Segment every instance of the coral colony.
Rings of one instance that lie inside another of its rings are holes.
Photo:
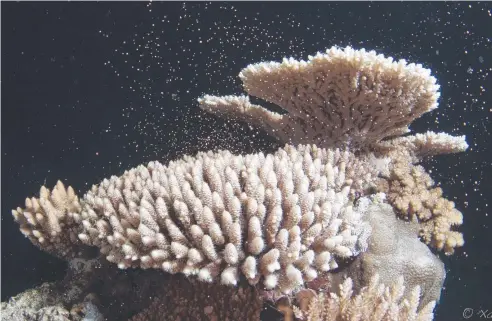
[[[204,307],[207,320],[233,319],[234,309],[243,309],[242,319],[258,320],[263,300],[275,301],[287,320],[431,320],[445,277],[444,264],[429,248],[450,255],[464,243],[462,234],[452,229],[462,223],[462,215],[442,193],[419,163],[423,158],[467,150],[466,138],[431,132],[410,135],[408,127],[415,119],[438,107],[439,87],[429,70],[403,60],[395,61],[371,51],[333,48],[303,61],[264,62],[247,66],[239,75],[247,93],[281,107],[285,112],[280,114],[251,103],[248,96],[204,96],[198,100],[200,108],[211,113],[244,121],[261,128],[286,145],[272,154],[236,155],[226,150],[203,152],[164,164],[152,162],[127,171],[121,177],[113,176],[94,186],[80,199],[59,181],[52,191],[42,186],[39,198],[27,198],[24,207],[12,211],[23,235],[41,249],[68,260],[82,256],[87,246],[98,248],[101,257],[121,268],[157,269],[173,274],[179,273],[205,290],[215,286],[242,290],[253,304],[244,307],[224,306],[230,312]],[[156,314],[173,316],[173,304],[154,303],[132,320],[154,320]],[[193,314],[191,307],[188,318],[205,319]]]

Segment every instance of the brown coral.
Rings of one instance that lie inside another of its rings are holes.
[[[389,177],[382,179],[378,185],[378,190],[385,193],[389,202],[393,205],[401,217],[408,220],[417,219],[420,224],[420,236],[425,243],[439,250],[443,250],[446,255],[452,255],[456,247],[463,246],[464,242],[462,234],[452,230],[453,227],[461,225],[463,220],[462,213],[454,207],[454,203],[443,197],[441,187],[434,187],[434,182],[430,176],[422,166],[413,165],[404,159],[396,159],[393,163]]]
[[[227,320],[256,321],[260,319],[260,314],[263,306],[263,302],[256,289],[246,284],[236,287],[232,287],[216,284],[210,284],[186,278],[182,276],[174,276],[167,283],[160,296],[154,299],[150,306],[130,319],[130,321],[164,321],[187,320],[216,321]]]

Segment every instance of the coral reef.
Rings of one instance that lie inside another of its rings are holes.
[[[262,63],[248,66],[239,73],[247,93],[277,105],[287,113],[279,114],[250,103],[247,96],[205,96],[199,99],[201,109],[226,117],[233,117],[261,127],[286,145],[273,154],[234,155],[228,151],[203,152],[171,162],[166,166],[156,161],[127,171],[120,177],[114,176],[94,186],[79,200],[73,191],[59,182],[52,192],[43,186],[39,198],[26,199],[26,209],[18,208],[12,212],[23,233],[38,247],[60,257],[68,258],[84,256],[87,248],[99,249],[100,260],[115,263],[121,269],[136,269],[152,280],[156,272],[169,277],[161,287],[147,285],[137,312],[128,307],[124,317],[134,314],[133,320],[190,319],[197,320],[258,319],[263,302],[274,302],[287,319],[328,320],[356,320],[369,316],[375,320],[430,320],[445,277],[444,264],[429,249],[426,244],[450,254],[464,242],[461,234],[451,229],[462,223],[462,215],[442,194],[418,163],[424,158],[467,150],[466,138],[431,132],[406,136],[412,121],[437,107],[439,87],[427,68],[362,50],[332,48],[305,61],[286,59],[281,63]],[[112,312],[104,302],[98,306],[105,316]],[[149,285],[143,276],[138,281]]]

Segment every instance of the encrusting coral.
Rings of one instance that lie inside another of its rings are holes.
[[[287,113],[279,114],[250,103],[247,96],[205,96],[199,99],[201,109],[224,116],[232,116],[259,126],[287,145],[272,154],[235,155],[227,151],[200,153],[164,165],[156,161],[127,171],[120,177],[114,176],[94,186],[80,200],[60,182],[51,193],[43,186],[39,199],[26,199],[26,209],[17,208],[13,214],[23,233],[37,246],[59,256],[75,256],[86,246],[97,247],[107,260],[123,268],[151,268],[197,277],[199,281],[235,286],[244,278],[250,285],[267,291],[251,292],[245,297],[252,301],[252,293],[271,298],[286,295],[287,300],[309,289],[319,291],[309,310],[296,308],[286,315],[315,320],[331,319],[346,320],[373,312],[373,320],[406,319],[431,320],[434,303],[439,297],[444,275],[443,263],[416,237],[420,227],[420,235],[426,243],[451,254],[455,247],[464,245],[460,233],[451,230],[452,226],[461,224],[461,214],[442,195],[440,189],[433,189],[430,177],[417,165],[421,158],[467,150],[465,138],[430,132],[405,136],[412,121],[437,107],[439,93],[435,78],[423,67],[362,50],[332,48],[305,61],[286,59],[281,63],[262,63],[248,66],[239,74],[247,93],[282,107]],[[152,311],[171,306],[164,295],[135,320],[152,320]],[[333,292],[339,285],[343,286],[338,296],[321,294],[321,288]],[[398,221],[394,212],[412,222]],[[376,303],[370,312],[364,302]],[[378,274],[384,286],[374,279]],[[375,302],[376,293],[384,296]],[[397,287],[385,288],[397,281]],[[220,309],[226,309],[226,299]]]
[[[369,202],[365,199],[361,199],[359,207],[367,207],[365,220],[371,225],[372,232],[368,240],[369,245],[366,251],[360,254],[349,267],[338,273],[342,276],[351,278],[356,289],[369,285],[372,277],[378,273],[381,283],[388,285],[392,284],[398,277],[403,277],[405,281],[404,287],[407,292],[419,286],[422,291],[420,301],[422,305],[439,299],[445,276],[444,264],[431,252],[427,246],[418,239],[418,225],[413,222],[408,222],[398,219],[392,206],[384,202],[386,197],[382,192],[372,196],[374,202]],[[411,293],[405,292],[403,296],[408,297]]]

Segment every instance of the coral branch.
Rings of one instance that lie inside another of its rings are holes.
[[[377,274],[371,278],[369,285],[365,287],[357,294],[354,293],[352,280],[348,278],[342,283],[337,291],[329,294],[321,293],[316,294],[308,290],[304,290],[298,293],[297,297],[298,305],[294,305],[294,312],[297,318],[301,320],[312,321],[326,321],[330,320],[345,321],[355,321],[370,320],[379,321],[402,320],[410,320],[429,321],[433,319],[433,310],[436,303],[432,301],[419,310],[420,296],[421,293],[419,285],[410,290],[408,295],[404,295],[405,289],[403,277],[398,277],[391,286],[387,286],[380,281]]]
[[[30,239],[32,243],[41,249],[53,255],[63,258],[67,258],[80,255],[81,247],[82,243],[77,239],[77,233],[73,228],[78,226],[73,219],[72,214],[81,212],[81,206],[78,199],[72,187],[65,188],[62,182],[58,181],[51,193],[45,186],[41,187],[39,198],[26,198],[25,205],[25,210],[19,207],[15,210],[12,210],[12,214],[15,220],[20,226],[20,230],[24,235]]]

